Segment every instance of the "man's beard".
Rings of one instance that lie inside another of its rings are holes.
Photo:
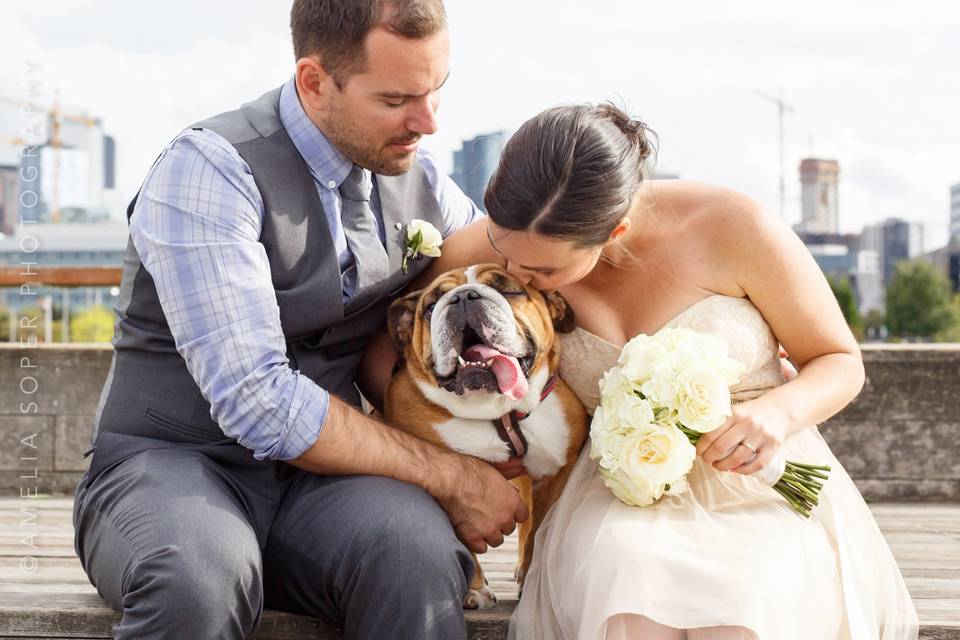
[[[336,109],[326,123],[325,133],[332,143],[355,164],[369,170],[373,173],[386,176],[397,176],[409,171],[417,155],[413,153],[399,157],[389,153],[386,147],[377,145],[366,138],[364,129],[353,122],[342,109]],[[409,143],[410,137],[403,141]]]

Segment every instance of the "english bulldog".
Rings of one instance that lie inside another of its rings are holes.
[[[571,310],[559,293],[542,293],[520,282],[494,263],[451,270],[423,289],[396,300],[388,310],[388,332],[401,356],[385,396],[385,417],[390,424],[427,441],[492,462],[503,462],[512,456],[522,456],[529,475],[514,481],[532,516],[519,527],[520,553],[515,576],[521,585],[532,558],[534,536],[545,514],[558,497],[588,433],[586,411],[573,392],[557,376],[560,355],[556,332],[571,332],[576,324]],[[472,609],[492,607],[497,601],[478,564],[463,607]]]

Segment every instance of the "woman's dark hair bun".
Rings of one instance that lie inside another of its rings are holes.
[[[656,134],[641,120],[632,118],[624,111],[609,101],[596,105],[596,111],[599,116],[610,121],[626,136],[632,141],[639,153],[642,162],[656,153]]]

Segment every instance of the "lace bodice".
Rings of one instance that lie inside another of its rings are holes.
[[[730,392],[736,401],[754,398],[783,382],[778,353],[778,342],[761,314],[749,300],[716,294],[698,301],[675,316],[665,327],[683,327],[697,331],[716,334],[726,339],[730,355],[745,364],[745,373]],[[561,335],[562,350],[560,375],[573,390],[591,413],[600,401],[598,383],[604,372],[615,365],[622,348],[578,327],[573,333]]]

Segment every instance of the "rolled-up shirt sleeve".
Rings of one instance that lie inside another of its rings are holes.
[[[211,415],[226,435],[253,451],[255,459],[291,460],[304,452],[318,439],[329,408],[329,393],[307,377],[290,367],[267,255],[259,240],[265,208],[248,165],[225,139],[209,130],[187,130],[174,139],[148,173],[130,221],[130,234],[145,269],[151,275],[177,349],[211,408]]]

